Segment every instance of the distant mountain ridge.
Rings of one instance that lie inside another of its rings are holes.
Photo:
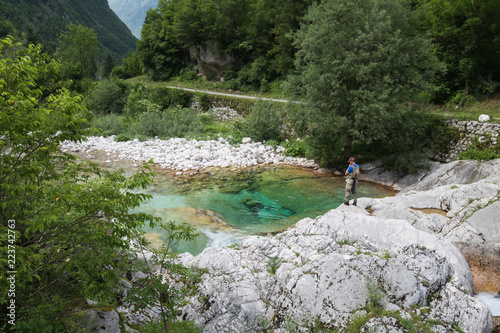
[[[159,0],[108,0],[109,5],[111,8],[129,28],[135,37],[140,38],[141,30],[143,24],[146,16],[147,11],[152,8],[156,8]]]
[[[104,59],[108,54],[117,60],[122,59],[135,50],[137,40],[126,26],[109,6],[107,0],[87,0],[83,1],[65,0],[19,0],[15,1],[9,0],[0,0],[0,17],[9,21],[21,32],[31,31],[36,34],[38,40],[51,49],[55,49],[58,37],[69,23],[80,24],[94,30],[98,37],[100,45],[100,56]]]

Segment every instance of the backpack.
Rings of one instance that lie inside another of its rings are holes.
[[[359,164],[358,166],[356,163],[356,166],[353,166],[353,171],[352,176],[353,178],[357,178],[360,174]]]

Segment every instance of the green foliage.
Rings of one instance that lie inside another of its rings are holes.
[[[373,313],[376,308],[384,308],[385,304],[385,300],[387,296],[381,287],[378,282],[373,281],[369,276],[366,276],[366,287],[368,294],[368,307]]]
[[[99,135],[107,137],[112,135],[116,135],[124,133],[127,131],[127,126],[126,121],[123,117],[116,114],[110,114],[106,115],[96,116],[93,121],[93,128],[97,130]]]
[[[114,67],[115,67],[114,62],[111,56],[108,54],[105,60],[103,68],[103,75],[105,78],[109,78]]]
[[[153,103],[151,100],[147,99],[148,93],[144,86],[140,86],[129,93],[124,109],[124,114],[130,117],[134,118],[138,118],[142,114],[146,112],[160,112],[162,108],[159,104]]]
[[[197,291],[195,287],[195,283],[198,279],[196,274],[192,270],[187,268],[180,264],[178,254],[171,251],[180,240],[191,241],[198,236],[195,232],[195,228],[184,223],[179,225],[171,221],[159,225],[165,231],[166,239],[160,250],[155,250],[148,247],[149,244],[143,239],[140,240],[139,245],[144,257],[146,251],[152,251],[153,254],[151,259],[143,261],[143,266],[140,270],[145,273],[145,277],[139,280],[134,287],[130,290],[127,299],[141,309],[155,305],[159,306],[159,315],[162,321],[165,332],[169,332],[174,319],[181,313],[179,309],[183,301],[190,296],[194,296]],[[183,328],[190,323],[176,323],[177,327]]]
[[[222,53],[227,53],[235,59],[232,63],[232,68],[223,73],[228,87],[269,90],[271,82],[288,73],[293,67],[294,48],[288,34],[298,29],[302,17],[312,0],[287,1],[255,0],[246,1],[236,0],[215,1],[181,0],[160,0],[157,9],[148,12],[138,45],[138,51],[145,68],[154,79],[165,79],[178,75],[189,60],[189,51],[191,47],[210,46]],[[216,78],[215,72],[208,70],[204,74]]]
[[[187,53],[181,49],[179,43],[175,38],[175,31],[173,26],[175,6],[178,1],[172,1],[160,0],[157,9],[148,11],[141,33],[141,38],[137,44],[137,53],[144,66],[145,71],[155,80],[165,80],[177,74],[183,66],[183,60],[187,57]]]
[[[186,108],[190,106],[192,98],[192,93],[179,89],[175,89],[158,86],[153,88],[149,92],[150,97],[149,98],[152,102],[158,104],[163,108],[178,107]]]
[[[0,38],[7,37],[5,36],[12,35],[10,36],[17,34],[16,30],[13,24],[9,21],[4,19],[0,19]]]
[[[243,128],[245,134],[258,141],[263,141],[273,139],[277,139],[280,137],[281,127],[281,116],[278,108],[272,102],[260,100],[254,105],[252,112],[244,119]]]
[[[142,68],[138,53],[139,52],[132,52],[134,53],[129,53],[128,57],[123,59],[121,65],[113,68],[111,72],[111,75],[121,79],[124,79],[132,77],[142,75]]]
[[[90,107],[92,111],[98,114],[117,114],[122,113],[127,99],[127,91],[125,86],[118,81],[105,79],[98,83],[93,90],[90,99]]]
[[[384,168],[393,171],[397,172],[403,175],[412,174],[416,174],[425,169],[428,168],[427,157],[425,153],[417,151],[411,151],[403,154],[395,154],[388,157],[384,162]]]
[[[26,33],[27,41],[34,44],[43,43],[47,50],[56,50],[58,38],[70,22],[76,25],[82,25],[94,31],[99,41],[99,58],[103,59],[109,54],[115,59],[121,60],[130,52],[135,50],[137,39],[133,36],[125,25],[110,8],[106,0],[67,1],[59,0],[44,0],[42,5],[38,2],[34,1],[22,0],[14,2],[9,0],[0,0],[0,16],[8,19],[19,32]]]
[[[282,143],[282,145],[285,149],[284,153],[286,156],[299,157],[306,156],[307,154],[307,147],[306,143],[302,140],[289,140],[291,141],[286,141]]]
[[[481,140],[477,137],[474,137],[472,144],[467,147],[467,149],[459,154],[459,159],[478,160],[488,161],[494,159],[500,158],[500,142],[495,145],[492,144],[491,135],[489,136],[484,136]]]
[[[81,66],[86,77],[92,77],[96,71],[96,64],[98,53],[98,38],[94,31],[81,25],[70,24],[66,28],[66,30],[62,33],[58,39],[58,46],[57,53],[60,58],[72,64],[77,64]]]
[[[268,260],[266,265],[267,267],[267,271],[272,275],[274,275],[279,268],[283,262],[284,261],[280,258],[276,258]]]
[[[360,332],[362,327],[367,323],[370,318],[370,316],[366,314],[364,314],[358,313],[360,314],[356,314],[351,317],[350,323],[345,332],[348,333],[356,333]]]
[[[42,53],[41,47],[32,45],[25,49],[8,38],[0,41],[0,150],[0,231],[3,238],[0,244],[0,263],[6,268],[8,245],[15,246],[16,294],[15,299],[18,309],[15,329],[21,331],[64,331],[69,312],[85,297],[107,304],[115,301],[114,289],[125,272],[134,270],[131,240],[138,236],[140,228],[147,222],[152,227],[158,220],[147,214],[130,212],[151,196],[135,192],[152,182],[153,176],[147,165],[130,179],[121,172],[105,172],[94,163],[79,163],[74,156],[61,152],[58,146],[65,140],[79,141],[89,134],[84,116],[86,112],[79,96],[75,96],[63,89],[55,90],[52,80],[58,72],[58,63]],[[3,273],[0,277],[0,305],[5,308],[8,298],[6,277]],[[15,240],[7,242],[8,229],[15,231]],[[7,316],[1,316],[0,328],[4,325]]]
[[[439,89],[434,92],[433,97],[436,102],[444,102],[454,96],[464,99],[471,95],[477,96],[491,93],[495,90],[500,79],[500,49],[496,44],[500,36],[500,28],[498,24],[500,17],[500,3],[496,1],[484,1],[477,3],[472,3],[467,0],[419,0],[414,2],[416,15],[415,22],[419,25],[421,30],[432,36],[434,43],[434,51],[438,58],[446,64],[447,71],[438,78]],[[459,100],[457,104],[462,104],[465,100]]]
[[[123,142],[130,141],[134,138],[129,135],[125,133],[121,133],[121,134],[115,136],[114,141],[119,142]]]
[[[144,112],[139,118],[136,126],[136,130],[138,134],[148,137],[158,137],[164,139],[175,137],[180,137],[195,136],[203,133],[204,129],[203,125],[197,116],[195,111],[191,109],[171,108],[161,112]]]
[[[332,164],[344,161],[350,156],[354,145],[368,145],[374,142],[392,142],[400,138],[393,132],[395,123],[400,124],[407,113],[412,112],[406,105],[427,87],[427,81],[438,68],[436,61],[430,52],[430,42],[416,32],[410,23],[410,9],[403,1],[371,0],[355,5],[347,0],[338,1],[328,0],[311,6],[305,18],[305,23],[294,37],[298,50],[296,59],[297,73],[287,81],[287,90],[297,99],[306,101],[299,114],[307,125],[308,142],[315,157],[324,164]]]

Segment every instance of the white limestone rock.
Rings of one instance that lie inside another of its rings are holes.
[[[310,323],[317,319],[329,327],[344,328],[354,313],[364,308],[369,300],[368,283],[376,283],[385,294],[383,305],[388,309],[399,309],[407,315],[415,307],[431,306],[432,319],[441,320],[447,330],[458,321],[465,332],[491,332],[491,315],[486,305],[470,296],[472,289],[472,277],[466,261],[458,250],[446,240],[415,229],[407,221],[386,219],[370,216],[362,209],[343,206],[315,219],[305,219],[297,223],[295,227],[272,238],[260,237],[251,237],[245,240],[238,249],[220,248],[209,248],[196,257],[186,254],[182,256],[184,264],[200,268],[208,273],[203,274],[200,289],[203,301],[197,298],[183,308],[183,316],[204,327],[204,332],[234,332],[262,329],[262,323],[267,323],[267,329],[283,330],[286,316]],[[442,294],[446,291],[446,302],[456,302],[462,305],[446,309],[441,316],[439,309],[444,307]],[[394,318],[379,319],[386,323],[387,332],[392,332]]]
[[[88,310],[86,315],[81,319],[81,322],[89,332],[93,332],[102,333],[109,332],[116,333],[121,331],[120,326],[120,318],[117,312],[113,310],[109,311],[104,311]]]
[[[168,140],[151,139],[143,142],[136,140],[125,142],[115,142],[112,136],[107,138],[101,137],[88,137],[86,141],[78,143],[65,141],[61,146],[62,151],[75,152],[81,150],[91,152],[95,150],[103,150],[109,153],[117,153],[119,158],[145,162],[151,159],[164,168],[185,171],[211,167],[245,167],[275,163],[280,164],[284,163],[308,167],[316,167],[315,162],[307,159],[286,157],[282,155],[284,148],[279,146],[275,148],[265,146],[261,143],[252,143],[251,138],[244,138],[242,144],[233,148],[224,138],[208,141],[188,140],[181,138],[172,138]],[[112,163],[109,159],[106,163]]]
[[[486,122],[490,120],[490,117],[489,116],[485,114],[481,114],[478,119],[479,122]]]

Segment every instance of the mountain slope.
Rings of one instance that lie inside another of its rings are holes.
[[[126,57],[128,53],[134,51],[137,40],[126,26],[110,8],[106,0],[87,0],[83,1],[61,0],[19,0],[15,2],[8,0],[0,0],[0,17],[9,20],[21,32],[33,31],[41,42],[50,48],[55,49],[58,37],[69,23],[78,24],[94,29],[99,39],[100,45],[100,56],[105,57],[108,53],[115,59]]]
[[[145,19],[147,11],[152,8],[156,8],[159,0],[108,0],[109,5],[111,8],[129,28],[134,36],[140,38],[141,29]]]

